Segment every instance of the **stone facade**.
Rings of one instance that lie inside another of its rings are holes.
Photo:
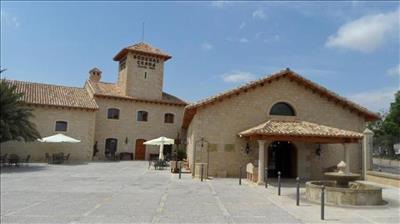
[[[361,132],[365,129],[366,122],[364,118],[337,104],[322,97],[307,87],[299,85],[287,78],[282,78],[267,85],[244,91],[240,95],[231,97],[213,104],[198,108],[187,130],[187,147],[189,163],[193,165],[193,161],[209,163],[209,176],[215,176],[219,173],[225,173],[232,177],[238,175],[240,166],[244,167],[249,162],[257,163],[258,157],[258,143],[254,141],[249,141],[251,152],[247,155],[244,151],[246,141],[238,136],[239,132],[255,126],[270,119],[284,119],[286,117],[269,115],[270,108],[277,102],[286,102],[292,106],[296,113],[295,119],[301,120],[352,131]],[[321,178],[324,170],[335,165],[344,158],[344,149],[342,144],[321,144],[321,156],[316,155],[317,144],[298,142],[293,142],[297,150],[297,175],[306,178]],[[361,173],[361,143],[356,143],[345,146],[350,150],[351,172]],[[201,138],[208,142],[201,147]],[[267,141],[265,145],[266,150],[271,141]]]
[[[136,53],[129,53],[123,60],[123,62],[118,62],[120,63],[118,83],[121,87],[124,93],[127,95],[139,98],[160,100],[162,97],[163,81],[163,77],[164,63],[163,59],[152,56],[145,55]],[[121,66],[121,63],[126,64]],[[150,66],[149,64],[153,64]]]
[[[71,155],[70,159],[74,161],[86,161],[91,160],[95,131],[95,112],[93,111],[78,109],[73,109],[50,107],[34,106],[32,122],[36,124],[37,129],[43,138],[44,137],[60,133],[81,140],[81,143],[48,143],[32,142],[28,143],[20,142],[6,142],[1,144],[1,153],[2,155],[6,153],[11,154],[13,153],[25,158],[26,155],[31,155],[32,161],[44,161],[45,157],[45,153],[53,154],[59,152],[70,153]],[[61,132],[55,131],[55,127],[56,121],[67,121],[68,123],[66,132]]]
[[[99,106],[99,109],[96,114],[96,126],[95,139],[98,143],[99,154],[99,158],[104,158],[105,142],[106,138],[116,138],[118,141],[117,152],[124,152],[135,153],[135,145],[137,139],[142,139],[149,140],[163,136],[170,138],[175,139],[181,134],[180,132],[182,123],[183,107],[168,105],[135,102],[124,100],[111,99],[96,97],[96,101]],[[107,119],[107,108],[116,108],[120,110],[120,115],[118,120],[112,119]],[[137,121],[137,111],[144,111],[148,112],[148,122]],[[146,159],[149,159],[149,153],[159,154],[159,147],[155,146],[146,146]],[[164,113],[170,113],[174,114],[174,123],[164,123]]]
[[[140,139],[149,140],[163,136],[175,139],[182,137],[181,130],[185,102],[174,96],[163,92],[163,82],[164,62],[172,57],[145,43],[140,43],[122,49],[114,59],[119,62],[119,74],[117,83],[106,83],[101,81],[102,72],[97,68],[90,70],[84,88],[69,87],[19,81],[9,81],[20,86],[18,90],[25,94],[23,100],[34,107],[34,117],[33,121],[37,126],[39,132],[44,137],[56,134],[54,130],[56,120],[68,121],[68,130],[61,133],[83,141],[76,144],[56,144],[8,142],[1,145],[1,154],[8,153],[14,153],[23,157],[30,154],[35,161],[43,161],[45,152],[51,153],[58,152],[71,153],[71,160],[80,160],[85,161],[92,160],[94,146],[96,145],[98,152],[95,159],[105,159],[105,140],[111,138],[117,140],[116,154],[125,152],[135,155],[136,141]],[[159,146],[145,146],[145,159],[149,159],[151,154],[159,154]],[[107,114],[110,108],[119,109],[119,119],[108,119]],[[148,121],[138,121],[137,116],[138,111],[146,111],[148,115]],[[166,122],[164,117],[167,113],[173,115],[173,122]],[[81,107],[88,108],[88,110],[77,109]]]

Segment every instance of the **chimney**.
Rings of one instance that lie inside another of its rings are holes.
[[[94,81],[92,82],[96,82],[100,81],[101,77],[101,73],[102,73],[100,69],[99,71],[99,69],[95,67],[96,68],[91,69],[89,72],[89,80]]]

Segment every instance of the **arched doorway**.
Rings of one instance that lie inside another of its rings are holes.
[[[135,149],[135,160],[145,160],[146,149],[146,145],[142,144],[147,140],[143,139],[138,139],[136,140]]]
[[[280,171],[281,173],[281,177],[286,178],[295,178],[297,175],[297,150],[295,146],[291,142],[285,141],[276,141],[271,143],[268,147],[268,177],[277,177],[277,172]]]

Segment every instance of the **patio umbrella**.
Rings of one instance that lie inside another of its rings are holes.
[[[162,160],[164,159],[163,151],[164,145],[170,145],[174,144],[174,139],[171,139],[163,136],[161,137],[144,142],[145,145],[159,145],[160,147],[159,159]]]
[[[39,142],[48,143],[77,143],[81,142],[81,141],[65,135],[63,134],[57,134],[55,135],[50,136],[40,139],[38,139]]]

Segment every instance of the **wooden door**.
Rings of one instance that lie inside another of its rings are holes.
[[[142,144],[147,140],[143,139],[138,139],[136,140],[135,151],[135,160],[145,160],[146,149],[146,145]]]

